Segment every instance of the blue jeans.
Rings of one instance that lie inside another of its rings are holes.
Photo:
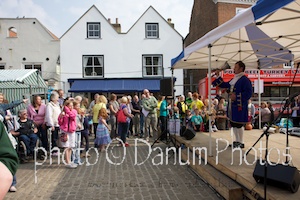
[[[16,176],[15,174],[13,177],[12,185],[10,186],[16,186],[17,183]]]
[[[128,131],[129,127],[129,123],[127,122],[123,123],[118,123],[118,132],[122,141],[125,143],[126,142],[126,138]]]
[[[33,133],[32,134],[26,135],[23,134],[19,136],[19,139],[24,142],[27,150],[27,155],[33,154],[34,153],[34,149],[36,145],[38,138],[37,134]]]
[[[76,131],[75,134],[75,153],[72,154],[72,160],[74,160],[74,163],[78,164],[80,159],[80,149],[79,149],[81,145],[81,131]]]

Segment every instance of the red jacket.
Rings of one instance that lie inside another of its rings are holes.
[[[59,115],[58,119],[59,125],[61,130],[65,132],[71,133],[75,132],[76,128],[76,119],[77,111],[74,109],[70,110],[67,106],[64,106],[62,114]]]

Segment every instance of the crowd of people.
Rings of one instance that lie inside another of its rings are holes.
[[[215,131],[232,128],[235,138],[232,148],[244,148],[243,135],[244,127],[246,123],[256,124],[257,118],[254,105],[251,101],[252,87],[250,80],[244,75],[245,65],[241,62],[237,62],[234,69],[235,77],[229,82],[224,82],[220,76],[211,84],[225,89],[228,98],[224,98],[220,92],[212,101],[204,98],[196,92],[188,92],[187,97],[180,95],[175,99],[168,99],[164,96],[156,97],[146,88],[141,95],[119,97],[112,93],[109,98],[101,94],[95,94],[93,101],[89,102],[88,98],[81,96],[70,97],[64,98],[64,92],[60,89],[51,93],[49,102],[45,104],[39,95],[33,96],[30,105],[27,99],[16,101],[12,103],[7,102],[4,95],[0,93],[0,141],[1,147],[9,145],[7,141],[11,142],[16,149],[21,142],[25,147],[27,157],[20,157],[21,161],[26,162],[26,158],[32,156],[38,143],[53,156],[59,156],[59,148],[64,148],[65,154],[66,167],[73,169],[82,163],[81,158],[90,156],[88,153],[90,138],[94,139],[94,147],[98,147],[100,152],[104,152],[113,139],[118,138],[119,146],[129,147],[128,137],[139,137],[149,141],[151,137],[154,142],[159,142],[167,139],[166,131],[168,127],[168,118],[179,119],[182,126],[186,126],[198,132],[208,132],[210,127]],[[7,172],[15,175],[10,180],[1,173],[0,180],[6,179],[10,184],[0,184],[0,191],[9,186],[8,191],[16,192],[16,178],[15,174],[18,163],[17,152],[13,150],[10,157],[4,159],[0,158],[0,168],[2,172],[3,164],[7,167]],[[272,105],[262,102],[260,107],[262,118],[262,126],[273,121],[274,115]],[[292,118],[299,127],[299,109],[300,103],[297,96],[292,104]],[[9,111],[24,102],[28,108],[19,110],[17,118]],[[6,127],[8,134],[3,134],[3,131]],[[51,141],[47,141],[50,135]],[[83,147],[84,151],[78,149]],[[216,71],[217,76],[220,71]],[[0,148],[0,156],[2,148]]]

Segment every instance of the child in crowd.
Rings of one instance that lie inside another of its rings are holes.
[[[188,110],[190,109],[186,110],[185,116],[186,114],[185,118],[184,123],[185,121],[185,126],[188,127],[193,128],[191,118],[192,120],[192,116],[193,116],[190,110]]]
[[[174,119],[179,119],[180,115],[179,117],[179,108],[176,106],[174,106],[173,110],[174,108]]]
[[[75,142],[76,120],[77,112],[73,107],[73,102],[70,100],[66,100],[64,103],[63,111],[61,113],[58,118],[58,122],[60,126],[61,131],[61,135],[60,139],[61,147],[65,148],[65,157],[67,165],[66,167],[71,168],[77,168],[77,164],[71,162],[72,147],[73,148],[75,148]]]
[[[111,143],[110,133],[110,129],[106,121],[108,119],[108,115],[106,110],[105,108],[101,108],[99,112],[98,119],[99,117],[98,124],[96,134],[96,138],[95,143],[98,147],[99,146],[100,151],[103,152],[105,151],[105,146]]]
[[[76,123],[75,140],[75,152],[73,152],[72,156],[72,160],[73,160],[75,164],[81,164],[82,162],[80,158],[80,154],[81,140],[81,132],[83,129],[83,124],[85,116],[85,113],[81,111],[80,104],[79,102],[75,101],[73,103],[74,108],[77,112],[76,119]],[[79,95],[77,98],[80,97]]]
[[[204,132],[208,132],[209,130],[209,117],[208,113],[207,108],[208,107],[204,106],[201,108],[200,115],[202,116],[203,124],[204,124],[203,129],[202,131]]]
[[[203,120],[199,112],[199,110],[197,107],[194,111],[195,113],[196,114],[192,116],[191,120],[193,129],[198,132],[201,131],[201,126],[203,122]]]
[[[89,129],[90,127],[88,114],[86,109],[84,108],[80,108],[80,112],[85,114],[84,120],[83,123],[83,130],[81,130],[81,148],[85,148],[85,151],[86,153],[82,156],[85,157],[90,157],[90,156],[87,152],[89,150],[89,132],[90,134]],[[84,147],[83,143],[83,139],[85,139],[85,147]]]

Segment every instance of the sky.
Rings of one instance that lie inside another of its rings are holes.
[[[165,19],[171,18],[173,23],[175,24],[175,28],[184,38],[188,33],[191,13],[194,0],[0,0],[0,18],[15,18],[17,17],[36,18],[48,29],[58,37],[60,37],[94,4],[106,18],[111,18],[111,22],[114,23],[117,17],[120,24],[121,24],[122,32],[127,32],[145,11],[151,6]]]

